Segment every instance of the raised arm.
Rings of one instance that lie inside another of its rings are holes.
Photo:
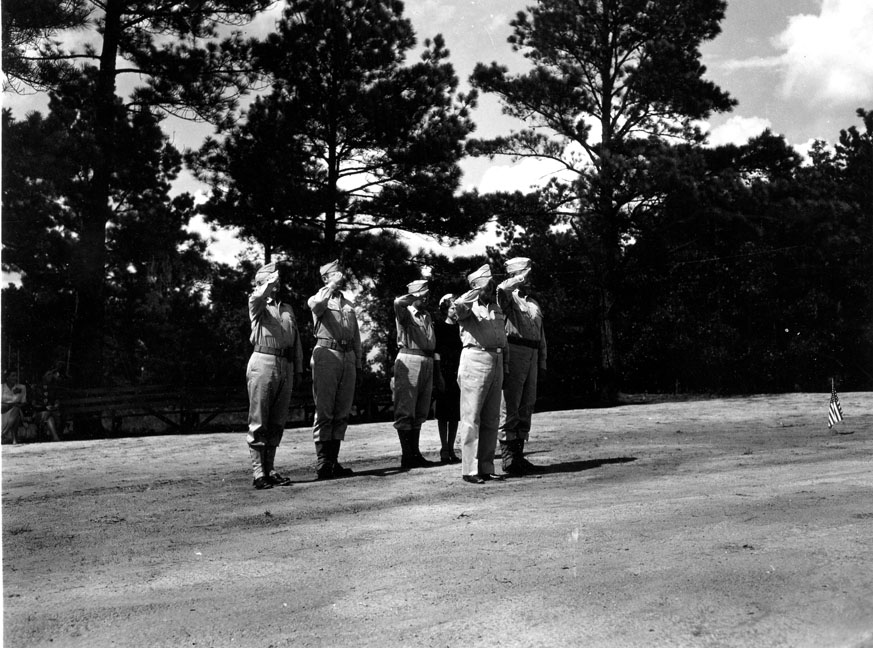
[[[321,317],[327,309],[329,300],[333,294],[333,290],[329,284],[320,289],[317,293],[308,299],[307,304],[310,309],[316,317]]]
[[[465,292],[454,301],[455,312],[458,320],[463,320],[468,318],[472,313],[472,307],[480,297],[481,289],[477,288]]]
[[[525,282],[527,273],[521,273],[508,278],[497,286],[497,301],[501,308],[505,313],[515,307],[512,295],[514,290]]]
[[[408,294],[398,297],[394,301],[394,310],[397,321],[403,326],[409,325],[412,317],[408,309],[408,307],[414,303],[417,298],[411,294]]]
[[[249,310],[250,316],[253,321],[258,318],[262,314],[266,307],[267,301],[277,288],[279,284],[279,273],[277,271],[270,275],[266,282],[255,287],[249,298]]]

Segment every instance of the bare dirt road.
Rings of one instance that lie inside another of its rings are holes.
[[[808,647],[873,648],[873,393],[841,394],[846,420],[832,431],[826,428],[827,394],[798,394],[681,402],[653,402],[612,408],[537,414],[528,458],[547,469],[543,475],[478,485],[463,483],[457,465],[398,472],[399,448],[390,423],[350,427],[341,457],[358,475],[329,482],[313,482],[314,449],[308,429],[288,430],[276,463],[296,481],[290,487],[253,491],[242,433],[154,437],[2,447],[4,645],[10,648],[37,646],[241,646],[245,647],[428,646]],[[433,458],[438,447],[434,422],[423,429],[423,450]]]

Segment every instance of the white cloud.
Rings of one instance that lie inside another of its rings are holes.
[[[797,153],[801,155],[803,165],[811,165],[812,163],[811,153],[814,143],[822,141],[815,138],[812,138],[800,144],[793,144],[792,146]],[[834,149],[831,144],[825,143],[825,149],[833,153]]]
[[[766,128],[772,128],[771,122],[767,119],[758,117],[752,117],[732,116],[724,123],[712,129],[708,135],[709,145],[714,147],[729,144],[741,145],[747,143],[750,138],[760,135]]]
[[[224,228],[214,229],[208,224],[204,222],[203,217],[198,215],[192,218],[188,223],[187,230],[198,234],[209,243],[208,248],[208,254],[214,261],[233,266],[238,265],[237,256],[248,247],[239,237],[238,230]]]
[[[247,37],[255,37],[262,38],[276,31],[276,24],[282,17],[287,4],[286,2],[276,2],[265,11],[259,14],[249,23],[243,27]],[[237,26],[233,29],[239,29]]]
[[[867,0],[823,0],[820,15],[798,15],[791,18],[788,27],[775,39],[775,45],[785,51],[781,58],[785,74],[781,90],[786,97],[803,98],[809,101],[833,102],[870,101],[873,86],[873,3]]]
[[[809,103],[833,104],[869,101],[873,89],[873,3],[868,0],[822,0],[820,15],[798,14],[789,18],[787,27],[772,39],[772,44],[779,54],[772,56],[759,56],[725,61],[723,67],[728,71],[757,70],[775,70],[781,78],[778,90],[784,99],[803,100]]]
[[[487,224],[483,230],[470,242],[448,246],[440,244],[437,240],[431,237],[407,232],[398,232],[401,240],[409,247],[412,252],[424,251],[442,254],[450,258],[462,256],[473,256],[486,254],[486,247],[497,245],[501,240],[497,232],[496,223],[492,221]]]
[[[570,182],[576,175],[566,170],[565,166],[559,162],[553,160],[537,158],[526,158],[511,164],[493,164],[486,169],[476,185],[480,193],[526,191],[543,186],[556,176]]]
[[[404,16],[411,20],[417,31],[421,28],[427,27],[427,29],[439,31],[449,25],[456,13],[456,8],[449,3],[438,0],[419,0],[416,2],[406,3],[405,7]]]

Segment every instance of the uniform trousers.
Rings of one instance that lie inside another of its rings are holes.
[[[247,367],[247,387],[249,399],[248,431],[247,441],[250,446],[261,447],[277,447],[281,441],[288,416],[293,387],[293,373],[291,363],[284,357],[254,352],[250,358]]]
[[[394,410],[394,427],[399,430],[419,429],[427,419],[430,410],[434,370],[434,362],[433,358],[399,352],[394,365],[394,388],[393,392]]]
[[[463,475],[490,474],[494,473],[494,458],[496,449],[504,368],[502,354],[473,347],[465,347],[462,351],[458,373],[458,382],[461,393],[458,435],[461,441]]]
[[[538,350],[520,345],[512,345],[508,363],[508,371],[504,379],[501,406],[498,438],[500,442],[528,440],[531,427],[532,416],[537,396]]]
[[[334,350],[327,347],[316,346],[313,350],[310,364],[312,369],[313,387],[313,396],[316,410],[313,428],[314,442],[337,441],[344,440],[354,396],[356,378],[355,353],[351,351]]]

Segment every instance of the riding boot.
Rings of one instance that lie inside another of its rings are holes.
[[[413,463],[413,467],[428,467],[434,464],[428,460],[421,454],[419,446],[420,444],[420,428],[415,428],[410,431],[410,451]]]
[[[518,450],[518,456],[520,464],[525,471],[529,473],[539,473],[544,471],[543,467],[536,465],[532,463],[524,457],[524,451],[525,439],[518,440],[519,447]]]
[[[410,431],[398,429],[397,431],[399,440],[401,447],[401,470],[408,470],[413,467],[412,456],[410,452]]]
[[[499,440],[499,444],[501,460],[501,465],[504,472],[507,471],[512,462],[512,456],[510,452],[510,441]]]
[[[331,457],[331,453],[330,442],[320,441],[315,442],[316,454],[316,465],[317,479],[320,480],[330,479],[333,475],[333,465]]]
[[[502,468],[504,473],[512,475],[523,475],[524,471],[518,459],[518,441],[514,440],[508,440],[504,441],[500,441],[501,456],[502,462]]]
[[[334,440],[331,442],[331,452],[333,471],[333,477],[343,477],[350,476],[354,474],[352,469],[344,467],[339,463],[338,458],[341,446],[341,440]]]

